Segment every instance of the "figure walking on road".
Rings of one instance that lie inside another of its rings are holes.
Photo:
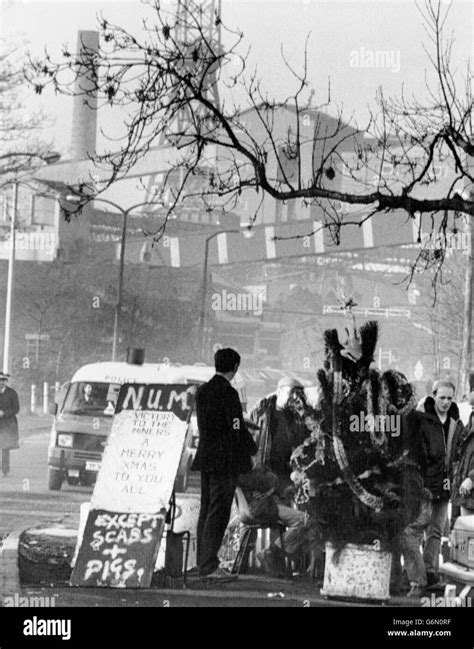
[[[19,440],[18,425],[16,416],[19,411],[19,403],[18,396],[15,390],[7,386],[9,375],[0,371],[0,447],[2,451],[2,471],[5,478],[10,473],[10,450],[19,449]]]

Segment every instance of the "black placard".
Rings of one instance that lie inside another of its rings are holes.
[[[119,513],[102,510],[91,510],[88,517],[81,545],[71,578],[71,585],[93,587],[102,586],[125,588],[149,587],[153,573],[164,525],[164,514]]]

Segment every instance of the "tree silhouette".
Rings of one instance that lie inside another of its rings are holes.
[[[25,112],[25,97],[28,87],[23,73],[24,53],[24,46],[20,43],[0,38],[0,187],[7,185],[16,179],[19,174],[30,170],[42,162],[48,155],[48,148],[39,138],[40,130],[46,120],[39,112],[33,114]]]
[[[474,215],[474,202],[466,189],[474,180],[469,166],[474,150],[471,119],[472,99],[469,66],[462,80],[453,70],[451,60],[452,39],[444,35],[447,12],[442,3],[427,2],[422,13],[431,47],[427,52],[428,62],[435,68],[436,84],[426,87],[427,100],[387,98],[381,89],[376,97],[377,107],[365,132],[344,119],[341,111],[333,118],[321,112],[334,106],[330,93],[319,105],[309,108],[308,65],[306,57],[301,71],[295,70],[281,54],[295,81],[295,90],[282,102],[268,96],[256,74],[247,71],[247,56],[241,53],[243,34],[223,26],[220,16],[214,16],[215,23],[233,42],[225,49],[203,30],[199,0],[180,3],[178,13],[167,12],[158,0],[146,3],[153,12],[154,21],[143,21],[143,30],[139,36],[102,18],[100,22],[101,41],[98,52],[84,46],[80,52],[65,50],[57,62],[47,54],[45,59],[32,61],[29,77],[39,94],[48,85],[58,93],[77,94],[74,83],[78,76],[96,80],[81,91],[86,101],[93,96],[114,107],[122,107],[126,113],[123,139],[114,139],[109,151],[95,157],[95,162],[108,170],[108,179],[100,186],[80,186],[85,201],[128,173],[137,162],[159,147],[167,152],[171,165],[156,195],[157,202],[165,199],[167,217],[157,226],[155,236],[160,237],[173,210],[199,200],[203,210],[235,211],[245,193],[253,192],[254,204],[249,214],[249,228],[257,221],[265,194],[280,202],[299,201],[303,206],[318,205],[323,215],[321,224],[338,244],[341,228],[351,224],[361,227],[367,220],[392,212],[400,222],[409,219],[421,230],[448,233],[461,229],[466,215]],[[449,187],[438,187],[440,167],[453,175]],[[244,93],[246,102],[239,106],[231,98]],[[226,101],[220,101],[216,86],[226,89]],[[340,205],[360,207],[360,211],[338,209]]]

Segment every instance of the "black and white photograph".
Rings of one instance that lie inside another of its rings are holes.
[[[165,649],[233,649],[474,648],[474,474],[473,247],[474,181],[473,63],[474,4],[467,0],[0,0],[0,649],[47,647]]]

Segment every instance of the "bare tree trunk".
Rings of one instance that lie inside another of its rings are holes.
[[[458,397],[462,398],[470,392],[469,378],[472,361],[472,350],[471,346],[472,326],[472,302],[473,294],[472,289],[474,254],[474,244],[472,234],[472,217],[466,215],[466,229],[468,236],[468,244],[471,248],[468,252],[468,261],[465,274],[464,291],[464,304],[463,323],[462,346],[460,368],[460,381]]]
[[[468,248],[467,254],[468,256],[465,274],[464,289],[463,330],[460,369],[460,376],[459,397],[467,396],[470,391],[470,384],[469,380],[472,361],[472,348],[471,344],[472,328],[472,300],[473,296],[472,291],[474,252],[474,243],[472,239],[473,230],[472,225],[472,216],[464,214]],[[472,183],[467,183],[463,195],[471,202],[474,198],[474,187]],[[474,170],[474,163],[473,156],[466,153],[465,160],[467,170],[472,174]],[[474,137],[471,129],[470,143],[474,145]]]
[[[433,334],[432,341],[433,347],[433,351],[435,362],[435,379],[439,379],[441,365],[440,362],[440,339],[439,324],[436,318],[431,318],[431,327]]]
[[[60,365],[62,358],[64,347],[64,345],[66,341],[72,332],[70,329],[62,339],[60,344],[58,353],[57,355],[55,373],[55,382],[58,382],[59,378]]]

